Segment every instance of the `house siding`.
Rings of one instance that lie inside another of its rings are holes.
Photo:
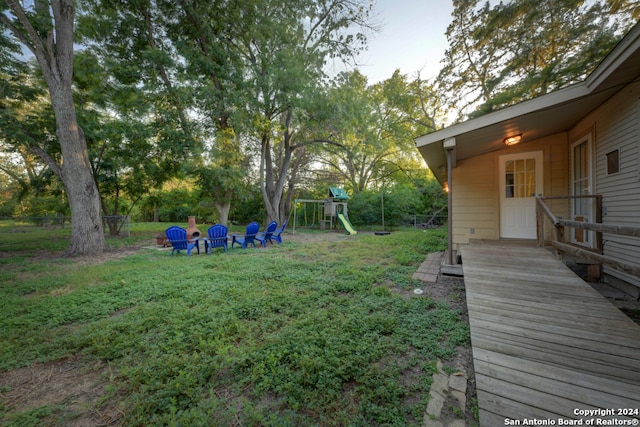
[[[575,128],[579,129],[588,126],[595,127],[595,185],[597,194],[601,194],[603,198],[603,223],[640,227],[640,82],[628,86],[590,115]],[[620,261],[637,265],[640,258],[640,241],[637,239],[604,233],[603,238],[603,253]],[[619,149],[620,159],[619,172],[607,176],[606,154]],[[640,287],[640,279],[625,275],[605,268],[606,272]]]
[[[499,214],[499,204],[496,196],[497,188],[496,160],[493,155],[487,154],[458,162],[457,166],[453,171],[453,213],[452,217],[453,229],[453,244],[467,244],[470,238],[487,239],[496,239],[497,221]]]
[[[562,133],[553,137],[552,141],[549,143],[548,156],[545,156],[545,171],[548,171],[548,177],[545,173],[545,191],[544,196],[566,196],[570,194],[570,177],[569,141],[567,133]],[[557,217],[568,218],[570,213],[570,201],[567,199],[558,199],[556,200],[547,200],[546,204]],[[545,234],[544,239],[550,241],[553,237],[553,228],[548,221],[545,224]]]
[[[499,155],[539,151],[543,151],[543,180],[544,196],[567,196],[569,187],[568,178],[568,137],[566,132],[549,137],[524,143],[518,146],[505,149],[468,159],[458,161],[457,166],[453,171],[453,208],[452,221],[453,242],[456,249],[469,243],[469,239],[485,239],[494,240],[500,238],[499,160]],[[549,203],[556,215],[568,216],[568,201],[554,200]],[[551,237],[551,227],[546,227],[547,234]]]

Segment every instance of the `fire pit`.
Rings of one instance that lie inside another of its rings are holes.
[[[164,247],[165,247],[169,244],[168,239],[164,231],[162,233],[156,236],[156,239],[157,245]]]
[[[199,230],[196,225],[196,223],[195,216],[189,216],[188,219],[188,226],[186,230],[187,232],[187,239],[190,240],[194,239],[199,238],[201,234]]]

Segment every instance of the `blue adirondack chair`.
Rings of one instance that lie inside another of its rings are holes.
[[[165,233],[168,239],[172,246],[171,256],[173,256],[175,252],[180,253],[181,250],[186,250],[187,256],[190,256],[190,253],[193,248],[196,247],[196,241],[191,241],[187,240],[187,234],[186,229],[178,226],[172,226],[166,229]]]
[[[279,244],[283,243],[282,242],[282,238],[281,235],[282,233],[285,229],[287,225],[287,220],[285,220],[281,228],[277,228],[274,232],[272,236],[272,240],[273,239]]]
[[[267,243],[267,242],[271,242],[273,245],[272,236],[275,231],[277,227],[277,221],[273,221],[268,224],[268,225],[265,230],[266,231],[261,232],[256,235],[256,240],[259,241],[266,249]]]
[[[213,253],[213,248],[220,247],[224,248],[224,251],[227,252],[228,248],[228,228],[221,224],[216,224],[212,226],[207,230],[208,236],[204,239],[205,253]]]
[[[252,222],[246,226],[246,230],[244,236],[233,234],[232,237],[232,249],[235,243],[240,244],[243,249],[246,249],[247,245],[252,244],[255,248],[255,238],[259,231],[259,224],[256,222]]]

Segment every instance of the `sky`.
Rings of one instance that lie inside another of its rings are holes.
[[[453,4],[452,0],[374,0],[374,14],[382,26],[382,31],[374,36],[369,43],[369,49],[358,58],[360,72],[368,77],[368,83],[373,84],[391,77],[395,69],[400,69],[401,73],[414,77],[417,71],[421,70],[421,78],[428,79],[435,77],[441,67],[440,63],[448,46],[445,33],[452,19]]]

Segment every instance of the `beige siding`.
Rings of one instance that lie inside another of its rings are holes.
[[[570,168],[568,135],[564,133],[555,137],[555,141],[550,141],[548,148],[549,157],[545,157],[545,196],[568,196],[570,193]],[[570,213],[570,203],[568,199],[562,200],[548,200],[546,203],[554,214],[559,217],[568,218]],[[545,224],[545,240],[550,241],[553,237],[553,229],[548,220]]]
[[[596,192],[603,196],[603,223],[640,227],[640,83],[636,83],[626,88],[584,120],[577,126],[575,132],[582,128],[595,126],[595,180]],[[626,262],[638,265],[640,257],[640,240],[605,234],[603,237],[605,254]],[[606,154],[618,148],[620,155],[620,172],[607,176]],[[640,280],[629,278],[632,283],[640,284]]]
[[[525,142],[520,145],[469,159],[459,160],[453,172],[453,243],[456,248],[469,242],[469,239],[500,239],[500,218],[499,171],[498,156],[520,152],[543,151],[544,195],[568,195],[568,150],[567,135],[563,133],[536,141]],[[552,208],[557,215],[568,216],[568,202],[558,201],[551,204]]]
[[[486,155],[458,162],[457,166],[453,171],[453,213],[452,217],[453,227],[453,244],[468,242],[469,238],[496,239],[497,219],[499,215],[499,208],[495,195],[497,189],[495,169],[495,160],[492,155]]]

